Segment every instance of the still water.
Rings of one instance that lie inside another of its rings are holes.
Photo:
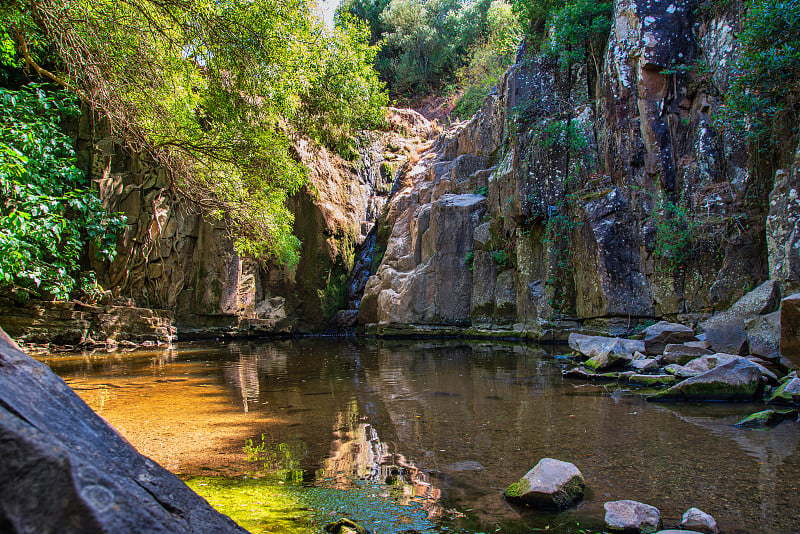
[[[308,339],[287,341],[181,345],[169,351],[41,357],[81,395],[93,409],[108,420],[141,451],[185,479],[272,481],[300,499],[298,516],[316,512],[315,525],[346,515],[377,532],[423,531],[480,532],[569,532],[600,531],[605,500],[634,499],[659,507],[666,526],[676,526],[682,513],[693,505],[715,516],[723,533],[800,533],[800,463],[798,423],[786,422],[770,430],[740,429],[732,423],[763,407],[755,404],[647,404],[636,391],[561,379],[564,348],[518,344],[442,341],[367,341],[332,339]],[[501,497],[502,490],[546,456],[574,463],[587,479],[587,498],[563,514],[546,514],[512,508]]]

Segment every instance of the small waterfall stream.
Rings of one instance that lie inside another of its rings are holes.
[[[353,268],[347,282],[346,308],[338,312],[336,320],[337,326],[341,328],[353,328],[357,323],[359,306],[369,278],[373,274],[373,261],[375,252],[377,224],[369,232],[361,245],[356,248]]]

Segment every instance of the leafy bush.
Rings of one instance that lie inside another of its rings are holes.
[[[458,118],[468,118],[478,110],[491,89],[499,84],[505,71],[514,61],[519,43],[522,37],[520,25],[509,4],[501,0],[492,0],[486,13],[486,33],[475,40],[470,50],[467,65],[461,68],[457,76],[460,95],[456,100],[454,112]]]
[[[686,208],[669,201],[664,201],[659,207],[655,221],[655,242],[654,255],[662,260],[669,269],[673,269],[689,260],[694,254],[695,239],[694,235],[697,225]]]
[[[726,105],[724,117],[734,129],[748,132],[750,139],[770,142],[775,118],[790,123],[797,123],[797,106],[800,101],[800,0],[749,0],[739,36],[741,54],[735,66],[731,85],[726,94]]]
[[[375,61],[376,67],[393,95],[403,98],[418,96],[453,84],[457,85],[457,95],[463,95],[458,105],[458,115],[465,116],[472,114],[512,60],[520,37],[519,25],[506,0],[476,0],[470,3],[457,0],[381,0],[374,2],[367,0],[345,0],[338,10],[339,21],[348,15],[360,18],[369,25],[372,43],[378,43],[381,47]]]
[[[0,228],[0,286],[39,296],[51,295],[59,299],[67,298],[75,285],[80,254],[92,243],[101,258],[114,259],[117,233],[124,227],[125,218],[119,214],[109,214],[104,208],[96,192],[91,190],[84,173],[74,165],[76,156],[70,139],[59,126],[63,116],[75,116],[78,112],[73,99],[61,92],[48,94],[42,86],[30,85],[19,91],[0,90]]]
[[[564,6],[552,13],[552,20],[550,24],[553,31],[553,36],[550,42],[550,51],[558,55],[563,66],[568,68],[575,64],[586,64],[591,67],[590,72],[594,72],[594,78],[598,77],[602,66],[604,49],[610,32],[613,9],[613,1],[577,0],[569,0]]]

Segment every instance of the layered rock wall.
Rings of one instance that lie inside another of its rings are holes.
[[[365,134],[360,140],[359,157],[352,163],[306,141],[299,141],[294,148],[309,170],[309,185],[288,201],[295,218],[294,233],[302,242],[301,260],[294,268],[239,255],[226,225],[203,214],[202,209],[176,192],[164,171],[106,141],[92,142],[99,134],[86,123],[81,130],[83,142],[93,148],[92,175],[107,208],[126,214],[129,222],[119,242],[117,255],[112,263],[91,260],[101,286],[112,291],[117,301],[132,301],[137,306],[174,311],[176,325],[181,335],[252,335],[301,332],[329,327],[336,312],[344,305],[347,279],[352,269],[356,247],[368,236],[394,185],[395,173],[411,152],[409,144],[423,142],[433,131],[431,124],[409,110],[393,110],[390,117],[392,132]]]
[[[390,202],[387,220],[394,230],[382,265],[368,283],[358,320],[385,333],[403,332],[403,325],[445,329],[469,325],[475,330],[560,339],[570,328],[621,334],[663,316],[693,324],[728,306],[762,281],[773,278],[784,292],[796,290],[798,277],[798,162],[779,172],[756,162],[742,134],[719,128],[716,121],[737,55],[736,31],[740,15],[732,3],[729,9],[703,10],[696,0],[661,1],[617,0],[605,58],[596,86],[590,88],[585,65],[564,70],[558,61],[522,50],[496,93],[489,96],[477,116],[448,130],[404,178],[406,186]],[[448,225],[432,225],[433,216],[453,200],[476,207],[453,211]],[[449,316],[439,312],[438,303],[447,300],[455,310],[470,310]],[[444,282],[432,275],[434,271],[451,273]]]

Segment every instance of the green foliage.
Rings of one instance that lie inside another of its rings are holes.
[[[470,49],[467,65],[461,68],[457,75],[459,95],[455,102],[454,114],[462,119],[472,116],[480,107],[491,89],[499,84],[506,69],[513,63],[521,37],[521,28],[509,4],[502,0],[494,0],[489,5],[486,15],[486,33],[476,38]],[[477,2],[474,6],[481,6]]]
[[[548,218],[543,243],[547,245],[550,258],[550,266],[549,275],[545,284],[550,292],[550,304],[554,309],[563,310],[569,303],[569,289],[570,280],[574,270],[571,259],[570,248],[572,233],[578,225],[572,218],[557,211]]]
[[[733,130],[746,131],[752,140],[766,143],[768,147],[775,144],[773,127],[776,119],[795,125],[797,121],[797,106],[800,101],[800,0],[749,0],[739,36],[741,54],[735,66],[730,88],[726,94],[726,106],[723,110],[723,118]]]
[[[42,86],[30,85],[19,91],[0,90],[0,228],[0,286],[40,296],[51,295],[58,299],[66,299],[75,286],[80,254],[92,243],[101,258],[114,259],[116,234],[125,226],[124,216],[107,212],[83,173],[74,165],[76,156],[70,139],[62,130],[60,124],[63,117],[78,115],[73,99],[61,92],[47,93]]]
[[[8,21],[7,34],[15,39],[18,57],[32,51],[34,43],[43,42],[57,67],[53,73],[42,69],[33,57],[24,58],[34,71],[63,85],[79,95],[108,122],[114,135],[124,137],[134,151],[150,154],[155,163],[167,169],[179,189],[232,229],[238,251],[293,264],[298,260],[298,241],[292,234],[292,215],[286,207],[286,197],[306,185],[305,170],[292,147],[299,135],[307,135],[332,148],[349,152],[352,137],[359,128],[382,126],[387,98],[370,64],[376,51],[368,45],[369,33],[363,25],[344,23],[333,33],[326,32],[315,15],[312,2],[305,0],[232,0],[220,3],[209,0],[65,0],[24,1],[3,4],[0,13]]]
[[[394,93],[410,95],[418,94],[440,86],[443,80],[454,73],[459,64],[460,57],[463,53],[459,37],[461,3],[457,0],[427,0],[420,2],[413,0],[392,0],[388,7],[381,15],[381,20],[387,29],[382,40],[383,56],[378,68]]]
[[[656,257],[662,260],[670,271],[689,260],[694,254],[695,239],[694,235],[697,225],[686,208],[669,201],[663,201],[659,207],[655,216],[655,247],[653,253]]]
[[[543,42],[546,34],[547,26],[553,12],[561,8],[565,4],[564,0],[513,0],[513,8],[523,26],[524,31],[529,45],[538,50]]]
[[[360,130],[385,126],[385,110],[388,100],[372,66],[377,51],[376,47],[366,46],[371,31],[365,23],[355,18],[341,17],[334,31],[334,38],[324,52],[326,56],[317,67],[316,81],[303,96],[303,104],[300,108],[297,124],[302,131],[319,142],[341,153],[349,149],[354,151],[352,134]]]
[[[594,69],[595,77],[599,75],[602,63],[602,55],[610,32],[613,9],[613,1],[577,0],[569,0],[559,9],[553,12],[550,26],[553,32],[553,36],[550,42],[549,52],[557,54],[564,68],[568,70],[572,65],[587,63],[590,59]]]
[[[371,43],[380,43],[381,49],[376,59],[376,67],[394,95],[401,97],[413,97],[455,83],[459,100],[457,107],[459,116],[471,115],[479,106],[491,86],[495,84],[513,58],[520,36],[519,25],[506,0],[476,0],[470,3],[457,0],[347,0],[339,8],[338,17],[340,21],[348,15],[364,20],[370,27]]]
[[[496,266],[500,268],[510,268],[512,265],[511,256],[504,250],[496,250],[492,252],[492,258]]]
[[[468,268],[471,272],[473,270],[474,260],[474,252],[472,248],[466,253],[464,260],[464,263]]]
[[[347,293],[347,274],[338,270],[340,269],[334,269],[328,278],[325,287],[317,290],[317,295],[319,299],[322,313],[325,318],[329,319],[333,318],[338,311],[345,308]]]

